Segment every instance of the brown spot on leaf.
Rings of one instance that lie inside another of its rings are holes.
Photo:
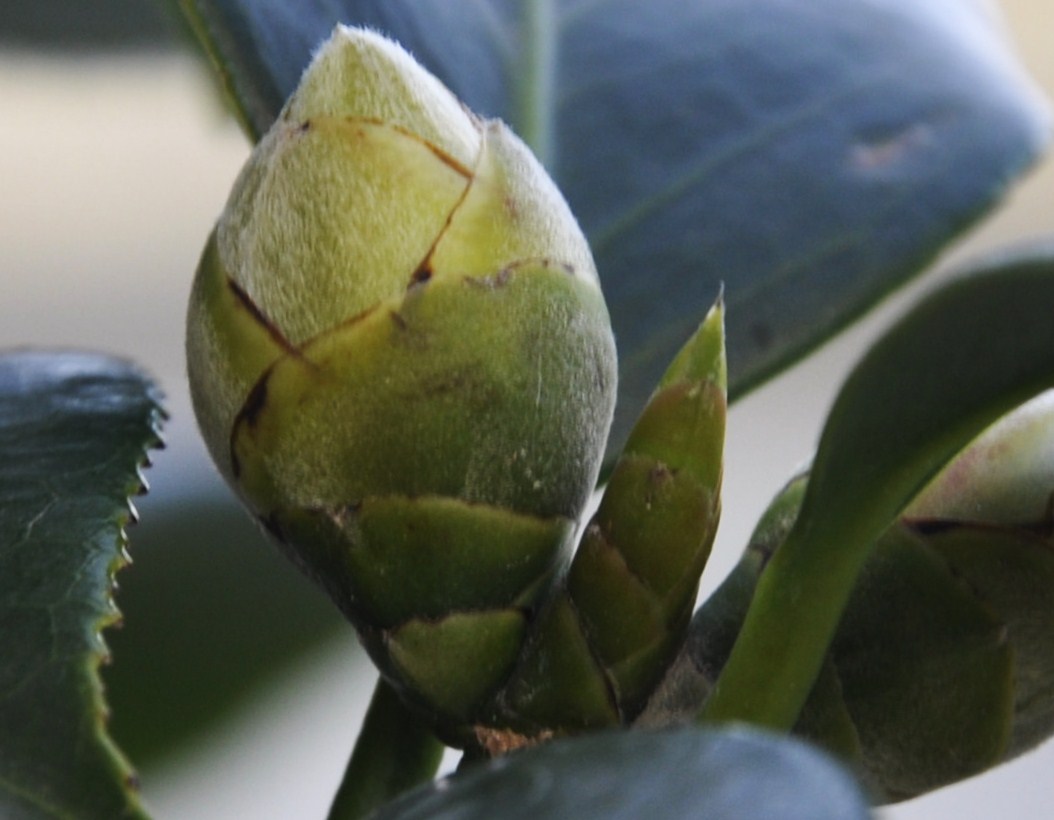
[[[859,141],[852,145],[849,152],[849,164],[855,171],[879,171],[901,163],[918,150],[931,144],[934,139],[932,128],[926,123],[915,122],[894,132],[885,134],[879,137]]]
[[[764,350],[770,347],[773,341],[773,332],[770,326],[763,323],[758,322],[750,325],[750,334],[755,344],[760,350]]]

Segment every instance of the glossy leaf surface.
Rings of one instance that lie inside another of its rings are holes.
[[[1039,151],[1048,136],[1046,110],[1015,64],[986,6],[947,0],[820,0],[805,5],[772,0],[700,2],[617,0],[305,0],[182,0],[182,6],[228,85],[250,134],[262,135],[299,78],[312,50],[338,22],[375,27],[401,41],[476,112],[507,119],[538,153],[572,204],[596,254],[620,349],[620,395],[610,452],[615,453],[671,357],[696,326],[723,282],[728,313],[729,389],[733,398],[805,353],[926,264],[950,238],[983,212]]]
[[[498,816],[512,820],[536,820],[541,817],[583,820],[635,820],[642,817],[664,820],[697,817],[718,820],[747,817],[757,820],[851,820],[870,816],[866,804],[853,780],[824,756],[799,742],[741,730],[714,732],[683,730],[655,732],[604,732],[551,743],[471,768],[398,800],[374,816],[378,820],[412,820],[439,817],[449,820],[485,820]]]
[[[160,412],[153,386],[128,363],[89,354],[15,352],[0,357],[0,733],[0,816],[21,818],[142,816],[135,793],[135,775],[106,732],[106,710],[97,669],[109,656],[99,630],[120,618],[112,599],[114,572],[126,563],[124,528],[134,517],[127,498],[144,487],[138,470],[146,461],[146,449],[158,444]]]

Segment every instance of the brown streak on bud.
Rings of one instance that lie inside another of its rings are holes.
[[[469,179],[473,178],[473,171],[447,152],[427,140],[420,135],[400,125],[383,120],[377,117],[344,117],[340,119],[347,125],[353,127],[363,124],[369,126],[388,129],[423,146],[445,165],[459,175]],[[362,129],[357,129],[358,134],[363,135]]]
[[[427,257],[411,276],[411,280],[410,287],[426,283],[431,279],[434,273],[430,265],[431,259]]]
[[[241,474],[241,466],[235,445],[240,428],[244,424],[251,430],[257,425],[260,415],[266,407],[268,399],[268,382],[275,365],[271,365],[263,374],[247,395],[246,399],[235,418],[231,428],[229,448],[232,472],[235,478],[239,478]]]
[[[513,276],[513,271],[507,267],[499,271],[495,274],[491,274],[482,276],[466,276],[464,279],[465,284],[474,287],[490,290],[501,288],[507,285]]]
[[[476,741],[481,749],[491,758],[501,757],[510,752],[539,745],[553,739],[554,733],[549,730],[545,730],[533,736],[523,735],[512,730],[476,725],[473,729]]]
[[[300,349],[290,352],[297,358],[314,371],[318,373],[319,365],[308,357],[313,345],[335,333],[345,330],[363,321],[377,311],[380,303],[378,303],[349,318],[342,320],[329,329],[324,330],[302,343]]]
[[[266,406],[268,398],[268,383],[270,372],[269,369],[250,391],[235,423],[236,427],[242,420],[251,427],[255,427],[260,414]]]
[[[408,288],[428,281],[434,273],[432,259],[440,243],[446,234],[452,223],[454,218],[466,200],[476,177],[475,171],[465,168],[434,146],[426,142],[424,143],[438,157],[455,170],[466,178],[467,183],[461,194],[449,212],[443,225],[423,258],[412,275]],[[405,133],[402,129],[395,127],[398,132]],[[477,162],[482,156],[481,149]]]
[[[409,326],[404,317],[396,310],[389,311],[389,315],[393,322],[400,330],[405,331],[407,330]]]
[[[292,355],[299,356],[299,350],[293,345],[289,341],[273,322],[267,317],[238,283],[228,276],[227,285],[239,305],[248,312],[259,325],[264,328],[276,343]]]

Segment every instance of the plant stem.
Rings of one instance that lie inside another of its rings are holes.
[[[418,718],[409,712],[394,691],[383,679],[379,679],[341,784],[330,809],[329,820],[359,820],[408,789],[431,780],[439,766],[444,747]]]
[[[779,731],[791,730],[817,677],[859,571],[870,553],[873,540],[865,536],[854,540],[831,539],[816,528],[793,529],[762,574],[733,650],[700,714],[700,721],[706,723],[740,720]],[[831,543],[844,545],[842,550],[829,549]]]
[[[847,378],[826,421],[796,523],[760,578],[754,598],[730,656],[700,717],[703,721],[743,720],[776,729],[790,730],[815,681],[857,577],[875,542],[930,480],[957,453],[1000,416],[1054,384],[1054,331],[1049,320],[1054,297],[1054,267],[1048,257],[1026,258],[1015,264],[1001,263],[987,273],[977,272],[937,291],[876,342]],[[1014,340],[1013,352],[998,352],[991,340]]]
[[[553,108],[557,53],[555,15],[552,0],[528,0],[524,4],[524,52],[522,57],[519,102],[519,122],[516,128],[542,164],[552,173],[555,159],[554,153],[552,112]]]

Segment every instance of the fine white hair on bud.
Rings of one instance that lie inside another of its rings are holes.
[[[589,246],[562,195],[524,143],[501,122],[479,119],[401,47],[374,32],[338,26],[314,58],[273,126],[253,150],[206,245],[192,290],[187,323],[188,375],[199,426],[218,468],[295,562],[322,585],[356,626],[383,671],[397,687],[452,719],[462,720],[507,673],[525,633],[525,616],[564,568],[577,520],[595,484],[615,401],[615,345]]]
[[[427,71],[399,44],[373,31],[338,25],[329,39],[317,51],[296,92],[287,103],[280,116],[287,122],[300,123],[321,117],[356,118],[381,122],[411,132],[467,167],[473,166],[481,145],[479,120],[433,75]]]
[[[1028,526],[1051,525],[1054,509],[1054,392],[1046,392],[1031,400],[992,425],[948,464],[906,510],[906,517],[916,519],[937,519],[1010,526]]]

